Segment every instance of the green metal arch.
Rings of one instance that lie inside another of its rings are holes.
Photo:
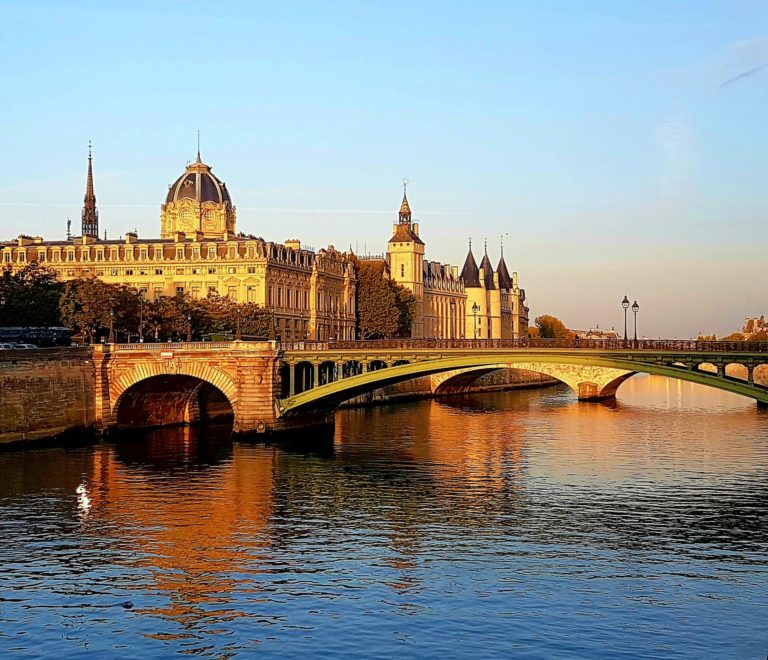
[[[768,389],[753,385],[747,382],[693,369],[610,356],[582,353],[574,354],[546,352],[513,351],[508,353],[484,354],[474,355],[468,354],[424,360],[396,367],[391,367],[346,378],[301,393],[289,398],[278,400],[277,405],[282,415],[301,409],[321,408],[332,409],[345,400],[380,388],[422,376],[458,369],[488,366],[501,363],[538,362],[553,364],[562,364],[607,367],[674,378],[719,389],[751,398],[768,405]]]

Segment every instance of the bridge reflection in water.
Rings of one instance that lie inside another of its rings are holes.
[[[255,642],[270,653],[299,654],[316,647],[343,653],[351,628],[334,625],[339,616],[365,630],[372,652],[393,654],[448,640],[459,653],[477,644],[499,652],[516,641],[534,652],[568,628],[589,654],[608,641],[593,624],[597,614],[611,627],[621,627],[622,611],[633,611],[646,622],[629,634],[625,643],[652,655],[664,648],[702,644],[717,652],[723,639],[747,652],[747,640],[762,641],[754,604],[765,580],[752,572],[756,562],[765,561],[768,426],[747,400],[725,392],[654,376],[630,380],[615,406],[576,406],[568,388],[431,401],[338,412],[333,444],[326,453],[288,451],[272,445],[233,443],[228,427],[163,429],[88,448],[0,454],[0,511],[6,530],[15,525],[25,533],[6,535],[0,558],[6,567],[4,581],[18,596],[4,605],[4,634],[24,630],[43,646],[66,624],[70,643],[99,653],[126,643],[136,654],[201,653],[220,655],[250,652]],[[699,594],[729,602],[729,618],[694,608]],[[101,606],[125,600],[135,603],[131,616],[105,616]],[[466,619],[460,635],[454,630],[456,607]],[[654,598],[639,602],[634,596],[650,588]],[[78,625],[71,625],[72,603],[77,604]],[[518,626],[503,625],[512,614]]]

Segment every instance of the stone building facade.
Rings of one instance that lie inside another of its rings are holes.
[[[354,267],[347,253],[338,251],[332,246],[315,252],[302,246],[298,240],[288,240],[283,243],[268,242],[261,238],[236,232],[236,211],[226,186],[201,159],[199,154],[170,188],[161,209],[161,237],[152,239],[139,238],[135,232],[127,232],[121,240],[100,239],[90,153],[83,216],[82,235],[65,241],[46,241],[39,237],[21,236],[12,243],[0,243],[0,262],[15,269],[35,260],[54,269],[63,281],[79,278],[96,277],[108,283],[123,284],[138,289],[151,301],[163,296],[188,295],[197,299],[214,293],[241,302],[252,302],[272,311],[275,334],[284,339],[354,339],[356,303]]]
[[[457,267],[430,261],[425,258],[425,244],[419,233],[419,224],[413,221],[406,189],[388,247],[386,257],[390,278],[413,292],[417,305],[412,330],[412,337],[440,338],[499,339],[528,337],[528,311],[524,290],[519,287],[517,272],[510,274],[502,252],[498,266],[494,271],[486,251],[479,268],[475,261],[471,246],[460,275]]]

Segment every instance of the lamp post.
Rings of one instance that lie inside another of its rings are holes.
[[[186,341],[191,343],[192,337],[192,332],[191,321],[192,319],[191,314],[188,313],[186,317],[187,323]]]
[[[477,337],[477,315],[480,310],[480,307],[476,304],[478,303],[474,302],[472,307],[472,311],[474,316],[474,338],[476,341]]]
[[[627,342],[628,338],[627,333],[627,311],[630,304],[628,299],[626,295],[625,295],[623,300],[621,304],[624,310],[624,342]]]
[[[139,309],[140,313],[139,318],[139,342],[142,343],[144,342],[143,329],[143,308],[144,294],[143,290],[139,290]]]
[[[113,344],[115,339],[114,334],[114,324],[115,312],[114,308],[110,308],[110,329],[108,343]]]
[[[639,304],[635,300],[631,308],[633,312],[634,316],[634,340],[636,346],[637,344],[637,314],[639,310]]]
[[[455,339],[456,329],[456,301],[452,299],[450,302],[450,315],[451,331],[450,335],[451,335],[450,339]]]

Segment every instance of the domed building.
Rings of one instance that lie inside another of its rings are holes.
[[[169,188],[165,203],[161,207],[161,238],[173,238],[177,232],[193,233],[201,231],[205,238],[226,238],[228,234],[235,235],[236,211],[225,184],[212,173],[212,167],[202,162],[199,151],[196,160],[187,166],[185,171]]]
[[[220,296],[239,302],[254,303],[272,312],[274,337],[291,340],[316,339],[354,339],[356,302],[354,266],[349,255],[330,246],[316,251],[293,239],[279,243],[236,232],[236,210],[226,185],[212,173],[212,168],[198,157],[170,187],[161,208],[161,238],[141,237],[133,230],[116,239],[99,236],[99,219],[94,190],[92,160],[89,147],[87,178],[80,236],[72,236],[68,222],[66,240],[48,241],[36,236],[22,235],[12,242],[0,242],[0,263],[19,270],[32,261],[51,267],[62,281],[94,277],[109,283],[134,287],[148,300],[177,296],[196,298]]]

